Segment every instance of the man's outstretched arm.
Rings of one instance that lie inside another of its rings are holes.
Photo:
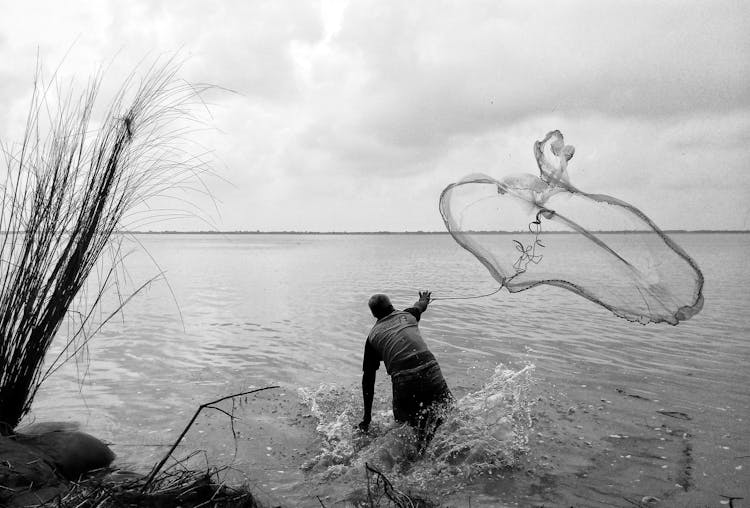
[[[364,405],[364,414],[363,421],[358,426],[359,429],[366,432],[369,428],[371,420],[371,414],[374,395],[374,390],[377,370],[367,370],[363,372],[362,382],[362,386]]]
[[[419,299],[414,303],[413,307],[418,309],[422,314],[426,310],[431,300],[431,291],[426,290],[424,291],[419,291]]]

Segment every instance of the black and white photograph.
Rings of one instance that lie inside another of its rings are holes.
[[[750,3],[739,0],[503,0],[489,1],[257,0],[1,1],[0,37],[0,506],[66,508],[187,507],[266,508],[577,508],[750,507]]]

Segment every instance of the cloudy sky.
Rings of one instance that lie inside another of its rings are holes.
[[[743,1],[476,1],[216,1],[36,2],[4,2],[0,24],[0,135],[6,144],[18,136],[28,104],[38,53],[47,76],[59,65],[61,82],[74,75],[80,83],[105,65],[105,79],[115,83],[141,62],[177,52],[184,61],[180,75],[190,81],[211,83],[235,91],[210,94],[211,114],[200,142],[211,148],[215,177],[206,180],[219,211],[198,195],[193,198],[218,230],[443,230],[437,203],[442,188],[470,173],[481,172],[499,178],[511,173],[536,172],[531,145],[550,130],[559,129],[577,152],[568,169],[572,183],[583,190],[613,195],[637,206],[664,228],[750,229],[750,3]],[[155,225],[154,229],[208,229],[193,219]]]

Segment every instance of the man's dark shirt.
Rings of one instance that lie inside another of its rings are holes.
[[[372,372],[378,369],[381,361],[385,363],[388,374],[393,374],[404,368],[410,368],[419,363],[433,358],[420,334],[417,324],[421,316],[421,312],[418,308],[412,307],[401,311],[394,310],[393,312],[377,321],[371,330],[366,341],[364,353],[363,371]]]

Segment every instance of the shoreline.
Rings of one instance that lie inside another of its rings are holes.
[[[266,508],[245,485],[227,485],[220,477],[223,468],[211,466],[200,470],[182,466],[179,470],[172,466],[160,471],[158,475],[145,475],[122,469],[112,464],[116,457],[107,444],[90,434],[76,430],[80,425],[67,422],[46,422],[33,424],[7,436],[0,437],[0,505],[15,508],[31,506],[54,506],[60,508],[90,506],[159,506],[163,508],[207,505],[230,508]]]

